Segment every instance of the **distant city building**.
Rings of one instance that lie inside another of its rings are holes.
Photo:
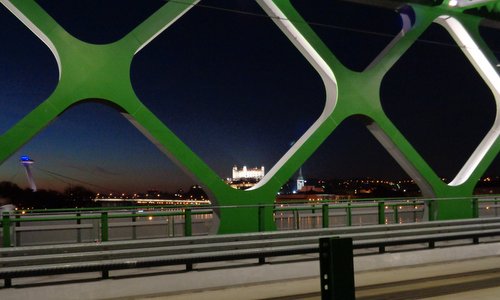
[[[295,193],[324,193],[324,187],[320,186],[318,182],[313,181],[308,184],[307,185],[308,181],[304,179],[302,172],[302,168],[299,168],[299,173],[296,180],[296,189],[292,192]]]
[[[102,206],[119,206],[142,205],[210,205],[211,203],[209,198],[201,186],[197,185],[192,185],[187,193],[180,189],[175,193],[161,192],[157,190],[150,190],[143,194],[111,194],[102,194],[98,193],[93,200],[94,202],[99,204]]]
[[[328,194],[316,193],[306,194],[308,193],[300,193],[298,194],[278,194],[274,200],[278,203],[304,203],[313,202],[332,201],[347,200],[351,199],[351,196],[347,195]]]
[[[301,191],[303,188],[305,184],[305,181],[302,174],[302,168],[300,168],[298,177],[297,178],[297,183],[296,181],[297,188],[296,186],[296,191]]]
[[[263,178],[265,174],[265,169],[264,165],[259,168],[255,167],[256,168],[248,168],[244,165],[240,170],[236,165],[232,169],[232,178],[228,178],[227,181],[230,186],[237,189],[247,189],[253,186],[259,182]]]
[[[261,168],[253,168],[249,169],[245,166],[244,166],[240,169],[239,170],[237,166],[234,166],[232,170],[232,180],[256,179],[259,180],[263,178],[265,174],[265,170],[264,166],[261,166]]]

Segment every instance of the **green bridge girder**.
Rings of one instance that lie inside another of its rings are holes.
[[[363,72],[354,72],[343,65],[303,19],[288,0],[257,0],[258,3],[322,77],[326,91],[325,109],[315,122],[254,188],[244,191],[231,188],[197,155],[142,103],[133,90],[129,73],[134,55],[159,34],[192,8],[198,0],[169,1],[146,20],[117,42],[103,45],[89,44],[75,38],[64,29],[33,0],[0,0],[6,7],[50,48],[58,63],[60,77],[57,87],[48,98],[0,137],[0,163],[3,162],[70,107],[84,101],[98,100],[117,109],[160,149],[199,181],[209,193],[215,204],[221,206],[216,212],[217,217],[215,229],[220,233],[259,231],[258,204],[272,205],[278,190],[338,127],[343,121],[352,116],[363,116],[370,131],[400,165],[417,182],[425,197],[471,197],[476,184],[500,151],[498,114],[492,128],[451,183],[445,184],[386,115],[382,107],[379,92],[383,77],[432,23],[437,23],[445,27],[494,94],[498,113],[500,99],[500,76],[496,67],[498,61],[479,34],[478,28],[483,18],[454,7],[447,0],[437,5],[434,0],[430,5],[415,3],[404,4],[399,1],[375,1],[380,2],[398,2],[398,7],[407,7],[399,12],[404,24],[401,32]],[[472,207],[470,200],[454,200],[441,203],[430,211],[430,219],[472,218]],[[271,208],[265,210],[264,230],[275,230]],[[498,1],[489,1],[485,6],[493,16],[499,11]],[[410,8],[416,16],[414,24],[404,13]],[[238,205],[255,205],[244,209],[230,208]]]

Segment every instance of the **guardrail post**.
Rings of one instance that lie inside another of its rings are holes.
[[[324,228],[328,228],[329,226],[329,205],[327,204],[323,204],[322,207],[322,227]]]
[[[3,247],[11,247],[11,238],[10,234],[11,228],[11,222],[9,212],[3,212],[2,220],[3,238]]]
[[[321,238],[319,242],[320,259],[321,289],[321,300],[340,299],[355,299],[355,286],[354,275],[353,252],[353,247],[352,238]]]
[[[347,203],[348,207],[346,209],[346,216],[347,226],[352,226],[352,212],[351,203]]]
[[[398,206],[396,205],[393,206],[394,216],[394,223],[397,224],[399,223],[398,208]]]
[[[258,208],[258,231],[261,232],[265,231],[265,206],[261,205],[259,205]]]
[[[472,210],[473,218],[479,218],[479,203],[478,198],[473,198],[472,201]]]
[[[101,241],[103,242],[108,241],[109,235],[108,237],[109,232],[108,221],[108,212],[101,212]]]
[[[184,235],[187,236],[192,236],[192,212],[190,208],[186,208],[184,211],[184,222],[185,220],[184,227]]]
[[[378,224],[383,225],[381,224],[385,224],[385,205],[384,201],[380,201],[379,203],[378,201]]]

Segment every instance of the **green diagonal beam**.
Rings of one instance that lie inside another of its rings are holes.
[[[407,50],[432,23],[437,21],[445,26],[452,36],[457,34],[457,27],[449,26],[450,20],[444,20],[442,16],[447,15],[464,27],[486,58],[486,63],[478,53],[466,53],[470,61],[480,72],[485,71],[483,78],[492,90],[498,105],[500,98],[498,73],[492,74],[486,65],[494,66],[497,62],[478,34],[480,17],[469,16],[449,6],[446,1],[441,6],[433,7],[410,4],[416,15],[416,23],[412,26],[408,18],[402,15],[404,28],[364,72],[352,72],[340,62],[287,0],[261,0],[257,1],[276,24],[318,72],[324,82],[326,95],[324,111],[309,129],[279,161],[255,188],[245,191],[232,189],[198,156],[141,102],[135,94],[130,79],[130,68],[134,55],[196,4],[197,0],[173,1],[167,3],[124,37],[116,42],[104,45],[91,44],[78,40],[61,27],[34,0],[0,0],[10,10],[34,32],[51,49],[58,63],[61,78],[52,95],[0,137],[0,162],[4,161],[70,107],[84,101],[99,100],[116,108],[161,150],[202,184],[220,208],[216,210],[216,229],[221,233],[239,232],[275,229],[271,209],[264,209],[263,228],[259,228],[259,205],[272,205],[277,191],[318,148],[346,118],[356,115],[365,116],[368,128],[401,166],[418,184],[426,196],[447,197],[470,197],[477,181],[497,155],[500,147],[497,122],[450,186],[442,182],[432,169],[385,114],[381,104],[379,93],[383,77]],[[451,201],[440,205],[439,209],[433,212],[434,217],[440,219],[472,217],[472,209],[467,201]],[[254,205],[244,209],[233,209],[239,205]],[[456,39],[460,44],[464,34]]]

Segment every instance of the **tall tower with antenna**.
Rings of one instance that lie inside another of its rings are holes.
[[[28,181],[29,185],[33,192],[36,192],[37,190],[32,174],[31,170],[30,165],[34,163],[34,162],[29,156],[25,155],[23,156],[21,156],[20,161],[21,163],[24,167],[25,168]]]

